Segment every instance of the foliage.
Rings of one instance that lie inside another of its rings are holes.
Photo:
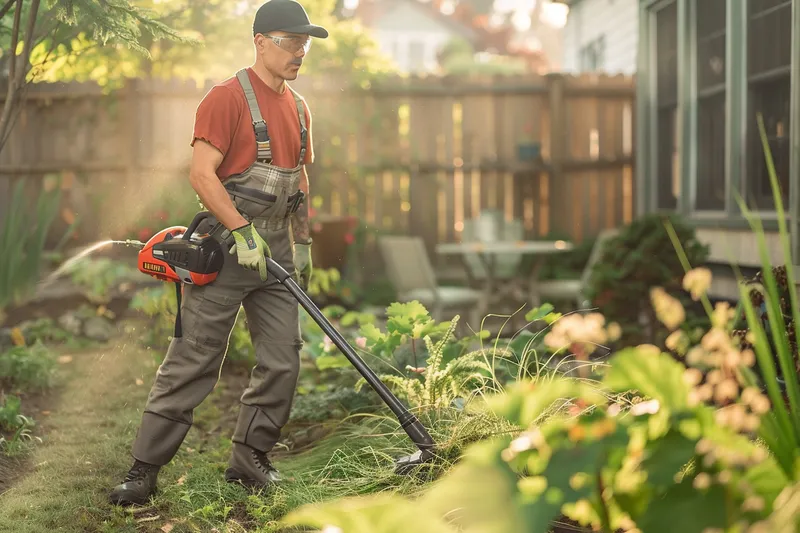
[[[779,306],[787,338],[795,372],[800,373],[800,362],[794,318],[791,308],[791,288],[786,265],[771,267],[771,273],[775,280],[779,301]],[[765,278],[763,272],[759,272],[752,278],[744,282],[749,289],[749,299],[767,338],[771,353],[778,354],[769,324],[769,318],[765,296]],[[750,330],[745,320],[742,328],[732,332],[743,340],[745,347],[755,348],[745,340]],[[778,376],[783,375],[779,369]]]
[[[489,75],[505,75],[525,73],[528,69],[523,59],[500,56],[490,56],[486,54],[476,54],[472,46],[465,38],[455,37],[446,44],[439,53],[439,57],[442,73],[446,75],[482,74]]]
[[[73,69],[83,61],[82,55],[101,45],[108,54],[124,54],[129,50],[147,56],[149,50],[139,43],[143,33],[154,40],[165,39],[183,42],[190,42],[162,22],[154,19],[150,12],[134,5],[128,0],[52,0],[24,2],[20,0],[8,3],[14,17],[0,17],[0,49],[15,51],[7,60],[9,82],[0,122],[0,152],[8,139],[19,111],[23,106],[18,105],[24,95],[27,84],[38,79],[48,79],[47,72],[64,72],[60,79],[75,73]],[[92,79],[107,82],[111,74],[108,61],[93,64],[88,71]]]
[[[360,330],[366,341],[366,348],[375,356],[387,363],[392,362],[394,368],[417,369],[421,367],[430,355],[429,348],[424,339],[429,336],[434,341],[446,336],[451,327],[451,323],[447,322],[438,323],[433,320],[425,306],[415,299],[414,301],[403,303],[396,302],[389,305],[386,309],[387,318],[385,327],[386,331],[382,331],[374,324],[363,325]],[[443,362],[447,362],[464,352],[469,343],[474,341],[476,337],[466,337],[443,346]]]
[[[708,257],[708,247],[697,240],[694,228],[678,216],[654,213],[645,215],[620,230],[619,234],[609,238],[589,277],[587,295],[593,305],[602,310],[607,320],[619,323],[622,328],[621,345],[633,345],[644,342],[659,344],[666,334],[654,317],[655,311],[650,304],[650,291],[655,287],[659,287],[685,304],[689,299],[682,293],[680,285],[683,271],[666,226],[672,227],[691,264],[702,264]],[[694,329],[697,324],[691,319],[686,324],[687,330]],[[647,319],[646,328],[642,328],[640,319],[643,315]]]
[[[126,262],[121,262],[106,258],[96,258],[84,257],[72,264],[66,271],[74,284],[84,289],[89,300],[96,303],[107,303],[110,299],[112,289],[118,287],[121,283],[139,278],[140,274],[137,268]]]
[[[477,350],[459,356],[444,365],[444,352],[456,328],[459,319],[457,315],[449,324],[441,339],[434,345],[429,334],[424,334],[423,339],[428,356],[425,367],[406,367],[411,373],[410,377],[386,374],[379,376],[384,383],[406,398],[413,408],[440,410],[445,407],[450,407],[458,399],[466,400],[474,393],[481,391],[483,383],[492,379],[492,369],[486,360],[485,350]],[[357,392],[367,383],[363,378],[356,383]],[[420,374],[425,379],[419,379]]]
[[[0,236],[0,313],[5,307],[17,305],[33,294],[41,271],[43,252],[49,230],[58,212],[61,196],[58,180],[46,179],[44,190],[37,198],[34,206],[26,198],[23,179],[17,182],[5,218],[0,225],[2,229]]]
[[[56,362],[50,350],[40,341],[36,341],[29,346],[15,346],[0,355],[0,383],[3,389],[22,391],[42,391],[51,386]]]
[[[17,396],[8,396],[0,395],[0,451],[7,455],[13,455],[20,451],[24,444],[33,439],[31,431],[35,426],[33,419],[22,414],[21,409],[21,399]],[[9,434],[9,436],[4,435],[4,433]]]
[[[207,80],[219,81],[232,75],[232,65],[245,65],[254,55],[252,36],[252,19],[263,0],[246,0],[235,2],[212,0],[201,2],[186,0],[135,0],[136,13],[145,13],[174,30],[174,38],[156,39],[164,30],[159,26],[157,35],[150,31],[150,23],[140,25],[141,37],[137,42],[148,53],[144,54],[118,46],[99,46],[89,34],[78,34],[64,42],[62,60],[49,62],[42,78],[49,81],[88,80],[115,87],[125,78],[144,75],[166,78],[193,79],[201,83]],[[331,34],[327,40],[316,39],[303,62],[308,73],[323,75],[343,73],[358,84],[374,75],[390,71],[391,66],[369,34],[355,21],[337,19],[334,0],[304,0],[303,4],[313,22],[325,26]]]

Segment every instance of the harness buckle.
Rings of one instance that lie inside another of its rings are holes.
[[[257,121],[252,121],[256,137],[257,142],[262,143],[269,143],[268,129],[265,120],[261,119]]]

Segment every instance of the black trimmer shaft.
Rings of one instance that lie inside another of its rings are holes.
[[[312,300],[300,287],[286,270],[272,259],[267,257],[267,271],[290,291],[300,304],[309,314],[393,412],[404,430],[420,450],[411,456],[403,457],[397,460],[397,473],[405,473],[410,469],[417,465],[425,462],[433,456],[434,441],[422,423],[398,399],[360,357],[352,347],[334,327]]]

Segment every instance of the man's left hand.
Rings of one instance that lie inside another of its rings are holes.
[[[312,273],[311,244],[306,244],[294,243],[294,255],[295,277],[297,282],[305,292],[308,288]]]

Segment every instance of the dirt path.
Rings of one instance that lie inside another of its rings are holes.
[[[121,334],[106,346],[92,351],[70,353],[72,361],[59,367],[62,385],[57,405],[49,406],[49,415],[40,418],[44,442],[37,445],[27,463],[31,466],[0,499],[0,531],[18,533],[120,531],[142,531],[142,523],[130,514],[114,509],[106,503],[107,493],[129,466],[129,445],[138,425],[140,415],[156,365],[152,352],[136,344],[135,337],[147,324],[127,322],[120,326]]]

